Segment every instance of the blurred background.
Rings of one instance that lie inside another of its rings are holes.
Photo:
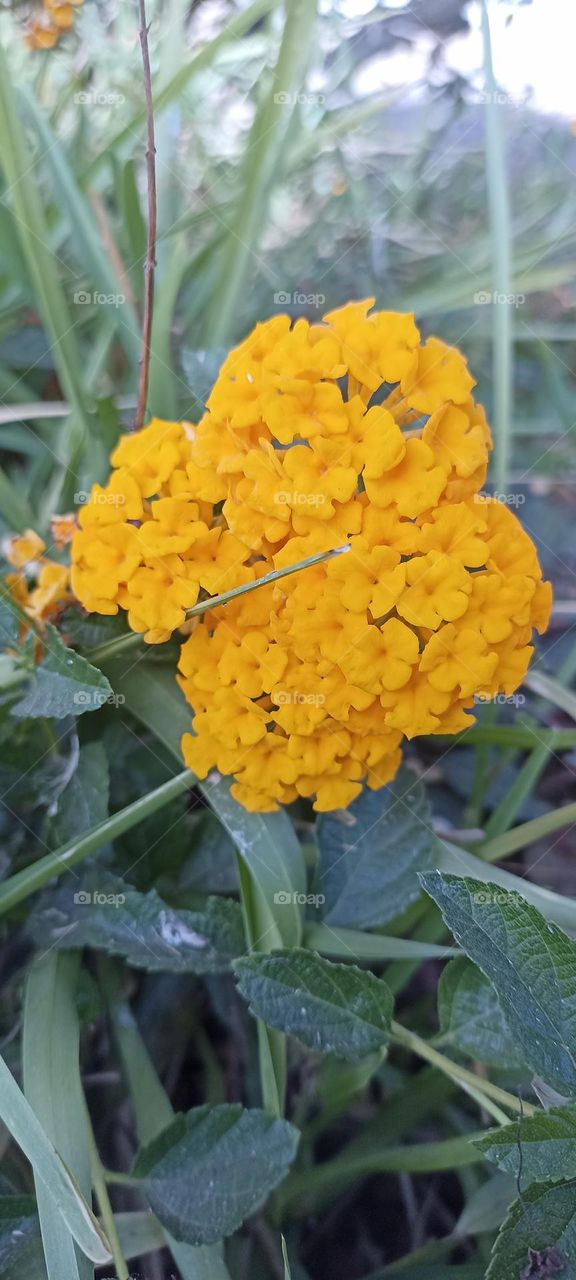
[[[468,357],[496,433],[493,485],[518,496],[561,599],[574,600],[574,551],[570,528],[575,489],[576,87],[571,61],[576,33],[576,12],[562,0],[509,3],[451,0],[310,0],[231,2],[227,0],[148,0],[156,124],[159,229],[149,410],[160,417],[198,419],[224,351],[258,320],[282,310],[314,319],[350,298],[374,295],[379,306],[414,311],[422,328],[460,346]],[[4,3],[0,12],[4,65],[0,89],[0,518],[4,526],[46,528],[51,512],[71,510],[75,492],[105,474],[108,450],[131,413],[137,384],[146,235],[145,127],[137,3],[89,0],[75,8],[73,27],[47,52],[26,47],[27,25],[40,11],[35,3]]]

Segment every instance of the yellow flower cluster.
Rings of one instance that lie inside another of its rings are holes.
[[[27,529],[23,534],[7,539],[3,549],[5,558],[18,572],[7,575],[5,580],[13,597],[31,618],[38,622],[53,618],[73,599],[70,589],[70,571],[67,565],[60,564],[45,556],[45,543],[35,531]]]
[[[202,778],[213,768],[234,776],[233,794],[247,809],[268,811],[299,796],[313,797],[319,811],[347,806],[364,785],[379,789],[398,769],[402,736],[455,732],[468,726],[474,699],[512,693],[524,676],[531,656],[532,628],[546,628],[552,593],[543,581],[534,546],[507,506],[478,493],[485,479],[491,440],[484,413],[471,395],[474,382],[460,353],[434,337],[422,342],[412,315],[373,311],[373,299],[334,310],[316,325],[280,315],[259,326],[227,357],[199,425],[153,422],[138,435],[124,437],[112,457],[114,472],[106,488],[95,486],[73,543],[72,588],[86,608],[106,613],[127,609],[129,625],[155,644],[179,627],[201,591],[215,594],[347,543],[348,552],[204,613],[181,649],[179,682],[194,710],[193,733],[182,740],[185,762]]]
[[[84,0],[43,0],[41,17],[33,19],[29,22],[26,35],[26,42],[30,48],[40,50],[51,49],[56,45],[63,34],[72,28],[75,9],[82,4]]]

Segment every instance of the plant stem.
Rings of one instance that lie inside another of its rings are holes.
[[[78,839],[46,855],[8,879],[0,889],[0,916],[48,882],[88,856],[103,845],[131,828],[189,788],[194,783],[194,775],[188,770],[184,770],[166,783],[124,808],[84,834]]]
[[[130,1280],[127,1264],[124,1258],[108,1193],[105,1175],[97,1147],[90,1117],[86,1107],[87,1129],[93,1187],[97,1198],[103,1224],[107,1235],[114,1263],[117,1273],[117,1280]]]
[[[270,1028],[258,1017],[257,1025],[260,1083],[263,1107],[272,1114],[279,1117],[283,1114],[284,1104],[286,1069],[286,1052],[285,1035]],[[259,916],[257,904],[254,897],[252,876],[241,856],[237,853],[237,862],[240,885],[240,897],[242,908],[247,948],[251,951],[265,951],[270,948],[266,944],[269,939],[268,931],[262,935],[262,922]]]
[[[146,19],[145,0],[139,0],[140,28],[140,42],[142,55],[146,109],[147,139],[146,153],[148,204],[147,250],[145,264],[145,273],[143,326],[138,399],[134,423],[134,430],[140,430],[143,425],[147,404],[154,300],[154,284],[157,220],[157,204],[155,154],[154,116],[147,26]]]
[[[527,1102],[523,1101],[503,1089],[480,1077],[441,1054],[415,1033],[392,1021],[391,1028],[393,1037],[397,1042],[437,1068],[455,1081],[471,1088],[518,1114],[531,1115],[537,1114],[538,1108]]]
[[[345,546],[318,553],[299,562],[271,572],[252,582],[208,598],[186,611],[185,617],[186,621],[201,615],[209,610],[226,604],[232,600],[259,588],[273,583],[294,573],[324,562],[347,551],[349,546]],[[85,656],[92,662],[96,664],[114,656],[119,652],[138,644],[142,641],[142,633],[128,633],[88,651]]]

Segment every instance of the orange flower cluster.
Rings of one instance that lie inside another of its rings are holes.
[[[26,42],[31,49],[42,50],[51,49],[56,45],[63,34],[71,29],[73,25],[75,9],[82,5],[85,0],[43,0],[42,13],[41,17],[30,20],[26,35]]]
[[[73,599],[70,589],[70,571],[67,565],[60,564],[45,556],[45,542],[32,530],[25,530],[23,534],[7,539],[4,548],[5,558],[18,572],[7,575],[5,580],[13,597],[33,620],[40,623],[55,616]]]
[[[315,325],[281,315],[259,326],[227,357],[199,425],[154,422],[138,435],[123,438],[111,460],[116,470],[105,489],[95,486],[73,545],[73,588],[85,607],[109,614],[126,608],[130,626],[154,644],[181,625],[201,590],[213,595],[346,543],[349,552],[206,612],[181,649],[179,682],[194,710],[193,733],[183,739],[184,760],[202,778],[213,768],[234,776],[233,794],[247,809],[268,811],[299,796],[313,797],[318,811],[346,807],[366,784],[379,789],[398,769],[402,736],[455,732],[469,725],[474,699],[513,693],[530,662],[532,628],[546,628],[552,593],[542,577],[534,546],[507,506],[478,494],[486,475],[491,440],[483,409],[472,398],[473,379],[461,354],[434,337],[422,342],[412,315],[372,311],[372,299],[342,307]]]

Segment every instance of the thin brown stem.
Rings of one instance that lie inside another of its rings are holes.
[[[140,28],[140,42],[142,54],[146,108],[147,132],[146,160],[147,172],[147,194],[148,216],[147,249],[144,272],[145,280],[142,344],[138,399],[133,429],[138,430],[143,426],[147,405],[154,296],[154,288],[157,223],[157,206],[155,152],[154,117],[148,38],[148,29],[146,21],[145,0],[139,0]]]

